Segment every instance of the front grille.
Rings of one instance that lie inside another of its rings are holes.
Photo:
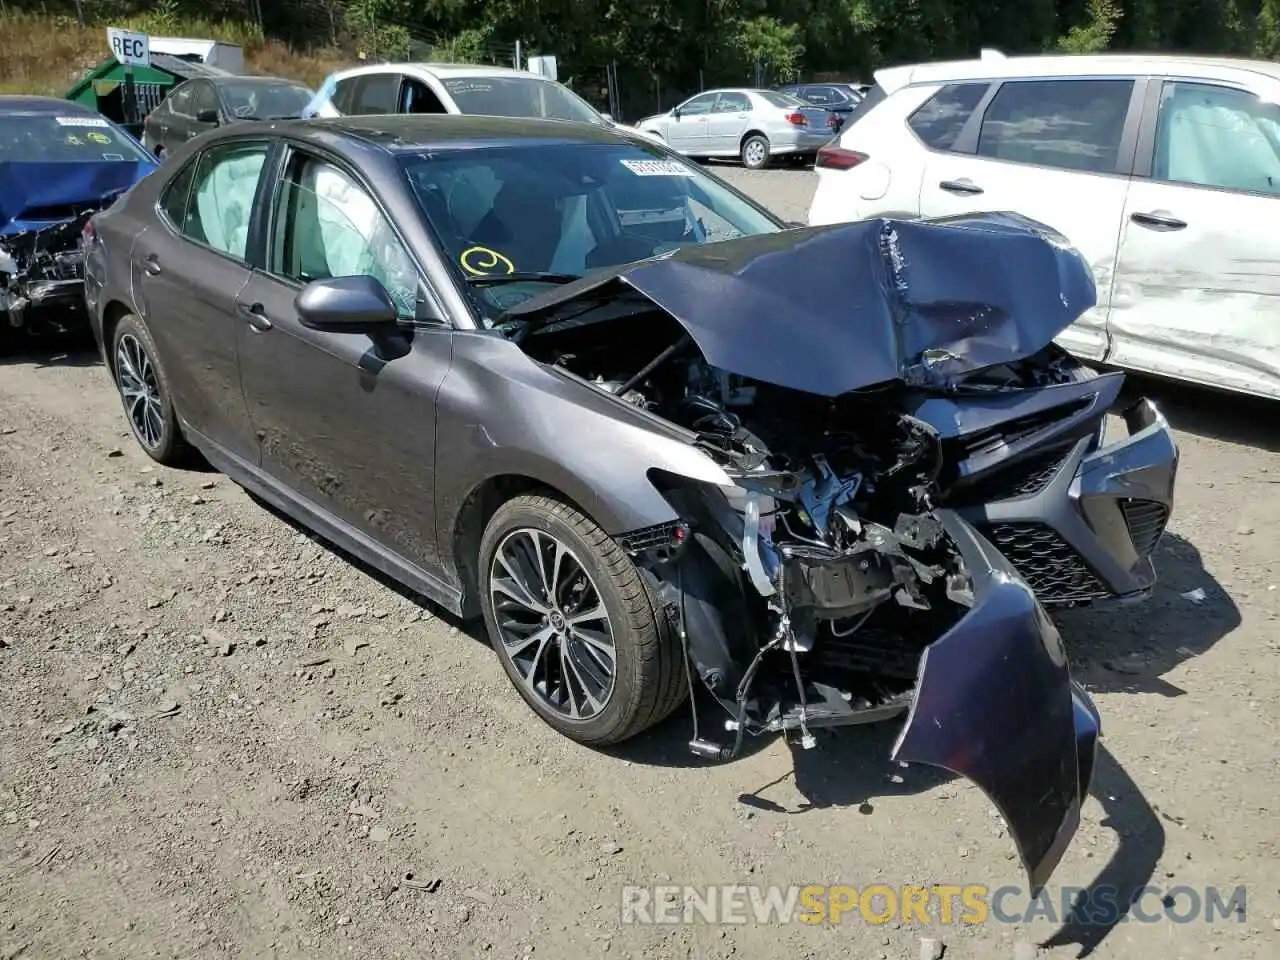
[[[924,646],[919,643],[917,638],[906,638],[887,630],[872,628],[861,628],[847,638],[825,633],[819,637],[812,652],[806,659],[810,672],[820,679],[824,673],[861,673],[912,681],[916,679]]]
[[[1043,603],[1052,605],[1084,602],[1108,596],[1110,592],[1092,572],[1077,552],[1050,527],[1034,522],[993,523],[988,529],[986,535],[1011,563]]]
[[[956,499],[968,503],[982,503],[1030,497],[1039,493],[1054,479],[1072,449],[1069,445],[1043,451],[1000,469],[967,487]]]
[[[990,428],[965,435],[959,438],[967,458],[991,453],[1010,445],[1030,438],[1086,409],[1092,401],[1088,398],[1083,398],[1052,408],[1002,423]]]
[[[1134,547],[1138,555],[1144,558],[1149,557],[1154,550],[1166,527],[1169,517],[1169,509],[1165,504],[1155,501],[1140,499],[1121,499],[1119,504]]]

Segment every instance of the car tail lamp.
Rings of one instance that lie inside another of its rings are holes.
[[[787,114],[786,119],[790,124],[799,127],[805,127],[809,124],[804,114],[797,111]]]
[[[830,129],[834,130],[839,128],[841,124],[840,118],[836,115],[830,115],[827,120],[827,125]]]
[[[836,170],[847,170],[857,166],[869,159],[868,155],[855,151],[832,145],[828,145],[819,149],[816,156],[815,167]]]
[[[82,230],[81,239],[82,245],[86,247],[92,244],[96,239],[96,228],[91,218],[84,223]]]

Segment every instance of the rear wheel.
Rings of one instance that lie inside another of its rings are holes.
[[[588,518],[564,502],[544,496],[527,494],[509,501],[497,510],[485,530],[480,547],[481,601],[488,634],[503,667],[520,695],[548,725],[578,742],[603,746],[630,738],[668,716],[682,701],[685,692],[680,645],[655,615],[655,605],[634,564],[616,542]]]
[[[172,466],[187,462],[192,450],[183,436],[172,402],[167,379],[160,365],[154,343],[149,333],[136,317],[128,314],[117,323],[112,340],[112,369],[130,429],[138,443],[151,458],[162,464]]]
[[[768,163],[770,152],[769,140],[763,134],[753,134],[743,140],[740,150],[742,164],[749,169],[761,169]]]

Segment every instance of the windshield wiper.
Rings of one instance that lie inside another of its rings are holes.
[[[582,279],[580,275],[549,272],[533,272],[528,271],[510,273],[502,275],[482,276],[467,276],[467,283],[474,286],[489,286],[525,282],[542,282],[556,284],[565,284]]]

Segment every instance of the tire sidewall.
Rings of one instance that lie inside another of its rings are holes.
[[[746,168],[755,170],[761,169],[767,165],[769,158],[769,144],[767,138],[758,134],[750,135],[744,142],[741,149],[741,161]],[[759,142],[764,147],[764,155],[762,159],[758,164],[752,164],[748,158],[750,145],[755,142]]]
[[[130,432],[140,447],[153,459],[162,463],[172,462],[180,455],[183,443],[168,381],[153,340],[143,323],[133,314],[124,317],[117,323],[112,336],[110,359],[110,369]],[[159,388],[163,430],[161,442],[154,448],[148,448],[139,435],[128,412],[120,386],[118,363],[119,346],[125,336],[132,336],[145,351],[154,371]]]
[[[490,644],[515,688],[528,705],[552,728],[582,742],[605,741],[627,724],[639,694],[637,653],[632,626],[626,616],[624,602],[612,578],[605,569],[596,551],[562,515],[522,499],[506,503],[495,513],[484,533],[480,544],[479,587],[481,606]],[[591,578],[606,608],[613,630],[615,661],[614,689],[604,710],[585,721],[572,720],[556,712],[527,690],[519,673],[505,649],[494,612],[490,589],[491,569],[496,550],[508,534],[523,528],[535,529],[558,539],[570,549]]]

